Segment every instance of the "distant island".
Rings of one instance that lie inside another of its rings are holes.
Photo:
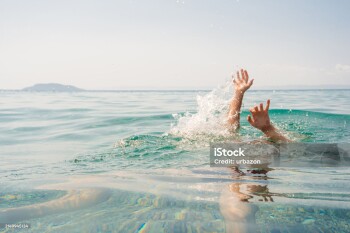
[[[40,84],[36,84],[32,86],[28,87],[22,89],[22,91],[43,91],[60,92],[71,92],[84,91],[84,90],[71,85],[66,85],[55,83],[44,83]]]

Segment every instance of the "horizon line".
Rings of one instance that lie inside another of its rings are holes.
[[[214,90],[215,88],[211,89],[110,89],[98,90],[88,89],[84,89],[68,91],[59,91],[51,90],[37,91],[33,90],[13,89],[0,89],[0,91],[5,91],[24,92],[132,92],[130,91],[139,92],[152,92],[161,91],[159,92],[166,91],[178,91],[187,92],[202,91],[206,91],[206,92]],[[249,91],[301,91],[322,90],[350,90],[350,87],[328,88],[324,88],[316,87],[314,88],[285,88],[287,89],[281,88],[262,88],[252,89]]]

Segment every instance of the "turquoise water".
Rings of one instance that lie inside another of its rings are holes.
[[[238,196],[249,196],[244,204],[252,209],[249,218],[255,218],[255,232],[350,232],[350,168],[340,168],[291,168],[275,167],[266,175],[238,174],[226,168],[210,168],[209,163],[209,142],[222,140],[251,141],[262,137],[261,133],[249,126],[246,120],[248,107],[271,98],[271,120],[292,139],[299,142],[325,142],[350,143],[350,90],[272,91],[248,91],[245,97],[241,121],[242,126],[238,135],[233,135],[228,132],[223,123],[231,91],[225,85],[213,91],[135,91],[113,92],[41,93],[0,91],[0,146],[1,150],[0,189],[0,223],[29,223],[32,227],[22,232],[225,232],[225,219],[223,199]]]

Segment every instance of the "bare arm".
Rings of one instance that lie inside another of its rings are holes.
[[[270,104],[270,100],[267,100],[266,108],[263,107],[263,103],[260,103],[260,106],[256,106],[250,109],[252,116],[248,115],[247,121],[254,127],[260,130],[271,140],[275,142],[291,142],[291,140],[281,133],[278,129],[274,127],[270,121],[269,115],[268,112]]]
[[[249,76],[247,71],[242,69],[241,68],[240,73],[238,71],[235,79],[233,79],[234,87],[235,92],[230,104],[229,108],[228,119],[228,123],[229,125],[234,127],[234,129],[238,129],[240,125],[240,113],[243,99],[245,91],[246,91],[250,88],[253,83],[253,79],[249,81]]]

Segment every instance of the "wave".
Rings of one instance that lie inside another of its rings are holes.
[[[174,114],[175,122],[171,127],[169,133],[176,136],[198,140],[209,140],[215,137],[222,137],[234,140],[251,140],[262,136],[262,133],[250,126],[246,119],[249,111],[246,109],[241,112],[241,128],[239,133],[245,136],[233,135],[230,131],[227,125],[227,118],[228,108],[233,92],[231,82],[226,82],[225,84],[204,95],[197,95],[197,111],[194,113],[190,112]],[[289,137],[296,141],[309,141],[320,142],[327,141],[331,142],[346,141],[350,141],[350,132],[348,123],[350,120],[350,115],[326,113],[315,111],[292,109],[272,109],[269,111],[271,120],[280,130],[285,132]],[[333,134],[334,130],[337,130],[338,136]]]
[[[143,164],[155,166],[155,161],[168,161],[185,157],[199,155],[198,151],[206,150],[211,142],[236,141],[252,141],[263,137],[262,133],[249,125],[246,119],[249,112],[246,108],[241,113],[241,126],[238,133],[232,133],[226,124],[228,108],[232,95],[232,86],[231,82],[227,82],[210,92],[198,94],[196,98],[197,106],[195,111],[181,112],[170,114],[147,115],[141,116],[131,116],[106,118],[103,122],[92,126],[85,122],[85,127],[106,127],[110,125],[125,125],[129,124],[142,125],[154,125],[158,120],[160,125],[166,122],[173,122],[168,131],[154,133],[146,132],[142,132],[124,137],[116,142],[113,148],[109,151],[99,152],[79,155],[71,161],[78,164],[93,162],[110,161],[114,167],[113,161],[116,157],[123,158],[127,161],[133,158],[143,158]],[[336,114],[305,110],[295,109],[270,109],[269,114],[272,122],[291,139],[298,142],[350,142],[350,132],[348,123],[350,120],[350,115]],[[138,165],[125,163],[123,166],[136,166]]]

